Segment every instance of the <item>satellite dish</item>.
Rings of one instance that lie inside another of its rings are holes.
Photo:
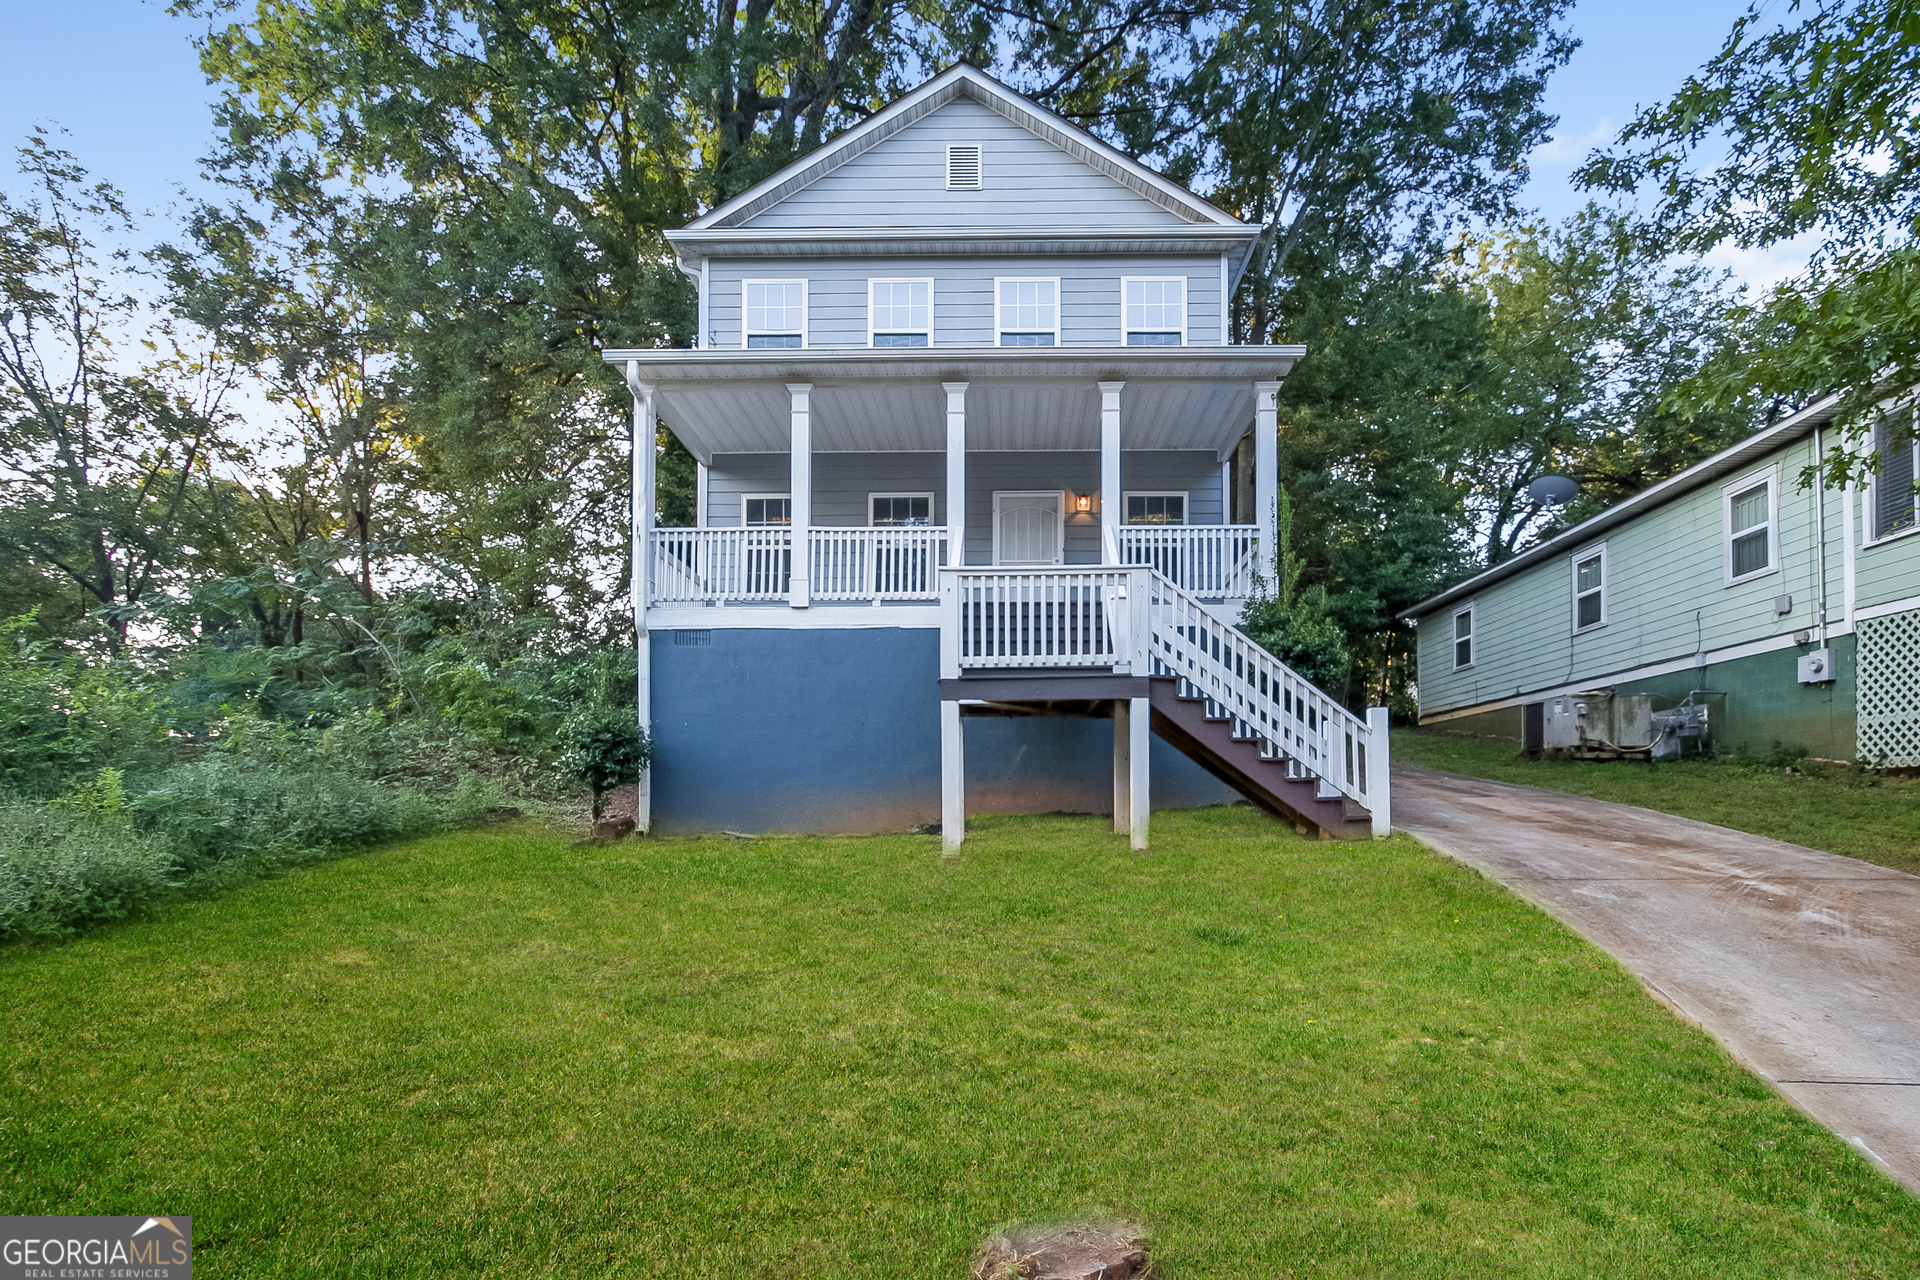
[[[1529,500],[1542,506],[1549,507],[1564,506],[1574,498],[1580,487],[1573,481],[1563,476],[1549,475],[1533,480],[1527,491]]]

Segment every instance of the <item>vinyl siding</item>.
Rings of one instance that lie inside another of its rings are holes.
[[[1193,225],[975,101],[954,101],[743,224],[751,229],[956,229],[1045,226],[1158,229]],[[955,143],[976,143],[982,146],[982,188],[975,190],[947,191],[946,147]]]
[[[1909,533],[1897,535],[1877,543],[1861,546],[1857,552],[1856,575],[1856,607],[1863,609],[1910,599],[1920,595],[1920,534]],[[1855,525],[1857,535],[1865,528],[1857,510]]]
[[[1061,281],[1061,344],[1065,346],[1123,344],[1120,280],[1132,276],[1184,276],[1187,283],[1187,342],[1192,345],[1219,345],[1220,259],[1216,254],[1138,256],[1012,256],[999,258],[713,259],[709,269],[708,323],[710,344],[723,349],[741,347],[743,282],[748,279],[807,279],[809,347],[866,347],[868,343],[868,281],[873,278],[931,278],[933,282],[933,346],[994,346],[996,338],[992,283],[996,277],[1058,277]]]
[[[936,523],[946,523],[944,453],[818,453],[813,456],[813,523],[818,526],[859,526],[869,522],[868,495],[880,492],[933,492]],[[1055,489],[1094,493],[1099,485],[1100,455],[1084,451],[969,452],[968,459],[968,563],[992,562],[992,496],[995,491]],[[1209,451],[1125,451],[1122,455],[1122,490],[1186,491],[1189,524],[1220,524],[1223,516],[1219,465]],[[708,524],[714,527],[738,527],[745,494],[785,494],[789,489],[789,458],[782,454],[716,454],[708,475]],[[1066,544],[1068,563],[1099,563],[1098,513],[1069,513]]]
[[[1575,635],[1572,630],[1572,562],[1590,543],[1486,588],[1475,596],[1475,662],[1456,672],[1451,661],[1453,616],[1466,600],[1420,619],[1420,704],[1425,716],[1571,684],[1604,683],[1612,674],[1817,627],[1818,577],[1814,496],[1797,488],[1796,477],[1811,455],[1810,442],[1801,441],[1771,456],[1780,486],[1776,570],[1731,587],[1725,584],[1723,486],[1719,481],[1686,494],[1607,533],[1607,625]],[[1828,607],[1830,627],[1842,624],[1844,535],[1842,495],[1827,494]],[[1791,594],[1794,608],[1784,618],[1773,615],[1774,597]],[[1735,484],[1766,469],[1759,463],[1728,479]]]

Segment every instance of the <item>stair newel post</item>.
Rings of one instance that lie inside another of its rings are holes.
[[[1391,780],[1390,715],[1387,707],[1370,707],[1367,712],[1366,761],[1366,779],[1368,804],[1374,838],[1385,838],[1391,834]]]

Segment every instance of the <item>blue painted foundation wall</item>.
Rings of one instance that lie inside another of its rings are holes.
[[[673,835],[711,831],[883,832],[940,820],[938,633],[930,629],[878,628],[857,630],[719,629],[698,633],[708,644],[676,643],[675,632],[657,631],[650,635],[653,730],[652,807],[655,830]],[[965,719],[968,812],[1112,812],[1112,721],[1059,717],[1011,719]],[[1236,794],[1156,737],[1150,759],[1153,808],[1184,808],[1232,801]]]

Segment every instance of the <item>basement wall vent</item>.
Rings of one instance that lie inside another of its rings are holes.
[[[712,634],[710,630],[677,630],[673,632],[675,646],[711,646],[712,640]]]
[[[956,144],[947,146],[947,189],[978,189],[982,187],[981,147],[977,144]]]

